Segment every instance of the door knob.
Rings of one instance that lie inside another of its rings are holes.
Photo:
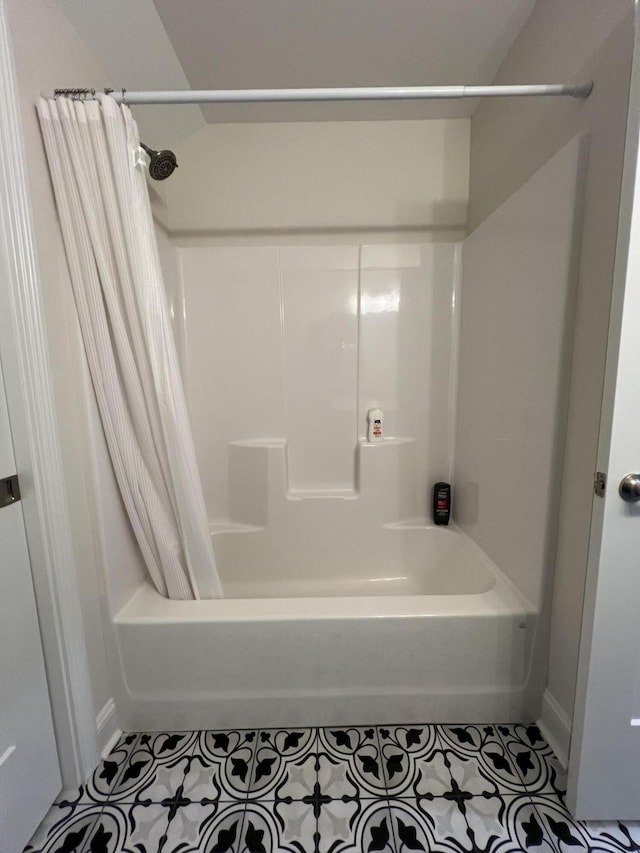
[[[630,473],[621,480],[619,487],[619,493],[622,499],[627,502],[636,502],[640,501],[640,474],[636,473]]]

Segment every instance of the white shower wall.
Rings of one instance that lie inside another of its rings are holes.
[[[194,438],[210,519],[218,526],[234,520],[230,507],[229,456],[231,442],[286,441],[286,489],[291,496],[357,496],[359,488],[358,443],[366,437],[368,408],[381,407],[385,414],[385,436],[415,439],[411,514],[423,519],[428,515],[430,483],[450,477],[452,436],[454,317],[458,249],[454,243],[412,245],[275,247],[204,247],[176,249],[179,266],[178,291],[171,294]],[[166,266],[171,262],[169,242],[160,240]]]
[[[588,141],[579,136],[563,148],[475,230],[463,243],[457,419],[454,480],[456,490],[455,519],[537,608],[541,607],[549,586],[554,557],[564,445],[569,368],[573,331],[576,267],[582,223],[580,193]]]

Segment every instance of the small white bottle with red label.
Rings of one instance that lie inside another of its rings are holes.
[[[382,409],[376,408],[368,410],[368,442],[381,442],[383,439],[383,417],[384,417]]]

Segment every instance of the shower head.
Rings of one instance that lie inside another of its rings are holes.
[[[150,157],[149,172],[150,176],[155,180],[164,180],[170,176],[178,166],[175,154],[169,150],[163,150],[157,151],[150,148],[141,142],[141,146]]]

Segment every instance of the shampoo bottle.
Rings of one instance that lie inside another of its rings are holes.
[[[368,416],[368,442],[381,442],[383,439],[383,410],[378,408],[369,409]]]

